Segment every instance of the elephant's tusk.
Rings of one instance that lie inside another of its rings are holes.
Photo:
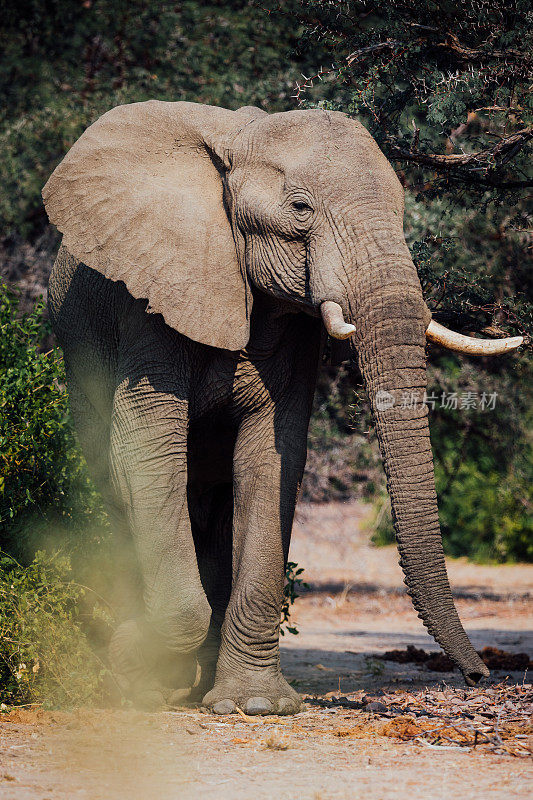
[[[429,341],[434,342],[454,351],[465,353],[472,355],[498,355],[516,350],[517,348],[521,346],[524,340],[522,336],[494,340],[488,339],[479,339],[472,337],[466,336],[450,330],[432,319],[426,331],[426,336]]]
[[[328,334],[335,339],[343,340],[348,338],[354,334],[356,330],[355,326],[345,322],[341,307],[338,303],[331,301],[326,301],[321,303],[320,308],[321,315]]]

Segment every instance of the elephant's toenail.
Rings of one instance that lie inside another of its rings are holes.
[[[215,714],[230,714],[234,712],[236,708],[235,703],[229,699],[219,701],[213,705],[212,710]]]
[[[251,715],[259,715],[272,713],[272,703],[267,698],[261,697],[252,697],[247,700],[244,709],[245,712]]]
[[[281,715],[286,715],[290,714],[295,713],[297,709],[297,705],[294,701],[287,697],[283,697],[278,700],[277,707],[277,713]]]
[[[172,707],[178,707],[187,699],[188,699],[191,693],[191,688],[184,688],[182,689],[178,689],[173,691],[167,701],[168,705]]]

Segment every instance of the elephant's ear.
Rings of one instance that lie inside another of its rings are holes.
[[[243,267],[239,263],[231,228],[224,204],[221,171],[228,143],[254,115],[191,103],[150,101],[116,107],[104,115],[85,131],[50,177],[42,192],[49,218],[64,235],[63,243],[73,256],[112,280],[122,280],[134,298],[147,298],[149,311],[162,314],[167,324],[189,338],[208,345],[233,350],[242,349],[248,341],[251,298]]]

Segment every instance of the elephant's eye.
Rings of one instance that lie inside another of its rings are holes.
[[[313,209],[306,203],[302,201],[296,201],[291,204],[291,205],[293,209],[301,212],[304,211],[312,211]]]

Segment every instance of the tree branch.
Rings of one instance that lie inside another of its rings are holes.
[[[353,52],[346,57],[345,62],[349,66],[356,60],[362,56],[364,56],[384,50],[402,46],[400,42],[395,40],[386,40],[386,41],[374,44],[360,49]]]
[[[488,169],[495,166],[501,166],[513,158],[526,143],[533,138],[533,128],[529,127],[504,138],[493,147],[485,149],[476,153],[456,154],[427,154],[397,146],[394,141],[387,137],[388,151],[391,158],[427,166],[442,172],[460,170],[464,176],[464,168],[472,167]],[[492,180],[487,176],[475,176],[482,178],[476,182],[488,182],[492,185],[502,185],[511,188],[519,188],[532,185],[533,181],[514,181],[503,184]]]
[[[460,43],[458,37],[454,34],[448,31],[445,42],[438,43],[434,46],[441,48],[450,49],[462,58],[471,61],[479,60],[488,58],[505,59],[524,59],[524,53],[515,50],[495,51],[468,48]]]

